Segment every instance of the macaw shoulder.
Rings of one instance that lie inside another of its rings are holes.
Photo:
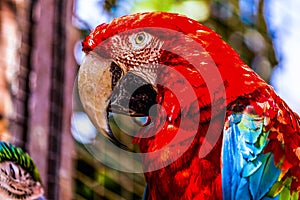
[[[278,97],[273,90],[266,90],[264,91],[256,91],[253,93],[239,98],[228,106],[228,110],[227,117],[223,133],[222,158],[222,184],[223,198],[228,199],[246,199],[262,199],[299,199],[300,179],[300,129],[299,116],[290,109],[283,100]]]

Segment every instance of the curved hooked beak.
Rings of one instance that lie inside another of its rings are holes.
[[[79,70],[78,79],[78,86],[79,96],[85,111],[95,126],[99,130],[105,130],[106,132],[110,132],[106,118],[107,118],[107,113],[106,109],[109,103],[109,97],[111,93],[111,76],[109,70],[109,66],[112,61],[107,59],[103,59],[92,52],[85,56]]]
[[[78,84],[79,95],[84,109],[94,125],[99,131],[119,146],[124,146],[115,136],[110,127],[108,118],[110,112],[115,113],[123,114],[131,116],[148,116],[148,112],[151,106],[156,103],[156,90],[153,86],[133,72],[129,71],[126,71],[118,65],[111,59],[102,57],[94,52],[90,52],[84,59],[79,69]]]

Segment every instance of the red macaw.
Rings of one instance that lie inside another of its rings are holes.
[[[136,134],[133,142],[138,144],[140,151],[146,155],[143,159],[143,164],[147,186],[146,199],[224,199],[228,200],[243,199],[268,200],[275,199],[300,199],[300,119],[274,91],[272,87],[265,82],[241,60],[238,54],[213,31],[198,22],[178,14],[159,12],[148,12],[129,15],[115,19],[111,23],[99,25],[83,42],[83,50],[86,56],[79,70],[79,91],[81,100],[87,113],[97,128],[104,130],[110,139],[121,146],[123,146],[108,124],[108,113],[119,113],[133,116],[148,116],[143,128]]]

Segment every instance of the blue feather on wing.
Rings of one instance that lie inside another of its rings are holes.
[[[257,200],[275,200],[279,198],[279,196],[270,196],[269,192],[272,187],[279,178],[281,171],[275,165],[272,153],[268,153],[264,154],[263,151],[267,143],[268,132],[264,132],[264,117],[246,112],[239,113],[234,113],[229,116],[228,121],[228,127],[225,128],[223,134],[222,161],[222,191],[224,200],[252,199]]]

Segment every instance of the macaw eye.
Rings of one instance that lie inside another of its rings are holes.
[[[135,37],[135,42],[136,44],[140,44],[144,42],[146,37],[145,33],[141,32],[143,33],[138,33]]]
[[[152,36],[146,32],[140,32],[130,35],[129,40],[130,44],[131,42],[131,47],[133,47],[133,49],[141,49],[145,47],[145,46],[151,42]]]

